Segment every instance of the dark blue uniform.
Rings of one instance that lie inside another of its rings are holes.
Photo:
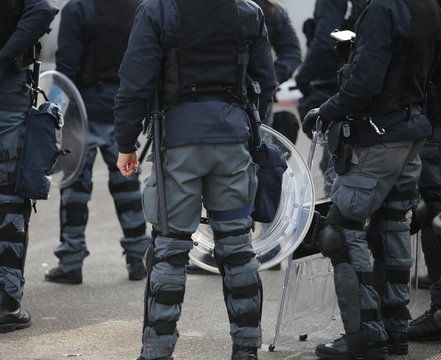
[[[436,324],[434,317],[435,310],[441,309],[441,238],[440,234],[435,233],[432,227],[433,220],[441,210],[441,112],[439,111],[441,104],[441,64],[440,62],[431,81],[436,90],[432,92],[432,97],[429,97],[428,108],[428,116],[431,121],[433,129],[432,134],[426,140],[423,147],[420,152],[422,167],[421,175],[419,181],[419,188],[422,200],[417,209],[417,217],[421,227],[421,237],[422,247],[428,271],[428,276],[433,283],[431,287],[431,306],[429,310],[409,324],[408,337],[413,340],[420,340],[441,339],[441,324]]]
[[[20,310],[19,302],[23,295],[24,278],[23,273],[28,235],[28,225],[30,213],[30,204],[29,199],[25,199],[14,191],[15,179],[20,151],[23,144],[27,115],[31,105],[31,94],[29,88],[30,82],[27,70],[29,62],[23,63],[21,59],[38,41],[44,34],[49,32],[49,26],[58,11],[56,4],[49,0],[9,0],[1,2],[0,7],[0,147],[0,213],[0,332],[6,332],[30,325],[30,316],[25,312]],[[9,21],[12,27],[5,26]]]
[[[250,120],[234,90],[239,61],[248,62],[247,71],[252,79],[259,82],[262,92],[260,99],[260,116],[264,116],[276,85],[272,54],[262,12],[256,4],[248,0],[207,2],[203,0],[147,0],[139,7],[126,54],[120,70],[121,84],[116,98],[115,113],[115,131],[120,154],[122,172],[130,175],[127,166],[136,151],[136,140],[142,129],[142,121],[148,105],[151,109],[156,77],[163,71],[163,97],[167,104],[163,126],[163,166],[169,233],[163,235],[157,209],[147,204],[158,204],[155,173],[155,165],[144,190],[145,216],[157,232],[154,242],[152,270],[146,291],[146,307],[143,337],[142,359],[170,359],[179,335],[176,324],[180,316],[186,281],[185,265],[192,245],[191,236],[196,230],[200,221],[202,202],[211,215],[210,223],[214,236],[214,252],[222,277],[233,347],[233,358],[257,359],[257,348],[261,346],[260,313],[262,294],[258,272],[259,265],[250,242],[251,217],[243,213],[233,216],[231,210],[248,208],[253,202],[257,183],[256,169],[249,152]],[[173,101],[169,95],[177,87],[182,95]],[[229,213],[228,220],[221,216],[217,217],[221,213]],[[217,76],[219,72],[225,74],[225,80]]]
[[[337,56],[334,50],[335,41],[331,38],[330,33],[336,29],[341,30],[345,19],[345,15],[347,11],[347,0],[317,0],[314,12],[314,20],[315,26],[312,40],[309,46],[304,60],[295,78],[297,85],[305,96],[310,92],[309,86],[312,81],[325,80],[335,81],[337,71],[343,63]]]
[[[138,2],[134,0],[126,3],[122,0],[102,1],[72,0],[62,9],[56,56],[56,70],[68,76],[77,86],[84,100],[87,112],[89,125],[87,156],[84,168],[78,179],[70,186],[61,190],[60,216],[61,227],[60,244],[53,252],[59,259],[58,267],[50,270],[45,276],[47,281],[78,283],[82,281],[81,268],[85,257],[89,255],[86,243],[85,232],[88,216],[88,202],[91,198],[92,186],[92,169],[99,148],[109,171],[109,189],[114,201],[117,214],[123,233],[120,243],[126,256],[130,280],[139,280],[145,276],[143,258],[151,237],[145,235],[145,224],[141,206],[140,184],[137,175],[128,180],[122,176],[116,166],[118,152],[113,129],[113,104],[119,82],[117,71],[126,48],[131,25]]]
[[[352,155],[343,157],[341,153],[337,156],[347,167],[341,166],[332,188],[331,197],[332,204],[327,219],[328,225],[321,234],[322,252],[331,258],[334,266],[336,292],[347,337],[326,346],[320,345],[316,350],[316,355],[324,357],[336,351],[341,356],[350,354],[363,357],[384,358],[386,350],[391,354],[405,354],[408,350],[406,337],[409,314],[406,307],[410,297],[408,286],[409,272],[412,262],[409,225],[405,216],[417,201],[417,182],[422,168],[418,152],[427,136],[431,134],[431,125],[422,110],[426,89],[441,50],[441,13],[435,1],[427,0],[416,2],[405,0],[372,0],[361,15],[355,27],[356,37],[355,45],[339,91],[320,107],[319,111],[313,110],[304,119],[305,130],[319,115],[325,127],[331,122],[329,133],[330,142],[346,135],[346,143],[352,146]],[[346,119],[350,130],[344,132],[340,127]],[[368,245],[372,250],[375,261],[372,267]]]

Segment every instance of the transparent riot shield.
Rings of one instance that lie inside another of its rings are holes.
[[[311,175],[304,161],[292,143],[286,137],[263,124],[262,129],[262,138],[265,142],[275,144],[281,147],[285,154],[288,167],[283,176],[281,200],[274,220],[269,224],[257,223],[252,233],[252,246],[261,265],[260,270],[267,269],[283,261],[299,246],[308,230],[312,219],[314,207],[314,190]],[[214,248],[213,235],[209,225],[201,223],[193,236],[194,246],[190,253],[190,259],[197,265],[212,272],[218,272],[213,253]]]
[[[60,105],[64,118],[64,125],[62,131],[62,149],[66,150],[67,154],[63,156],[59,156],[54,169],[52,184],[60,188],[66,187],[72,184],[81,172],[86,159],[87,138],[88,130],[87,112],[82,98],[78,90],[72,81],[66,75],[54,70],[49,70],[40,74],[39,85],[48,97],[50,101]],[[39,97],[40,102],[44,101],[43,97]]]

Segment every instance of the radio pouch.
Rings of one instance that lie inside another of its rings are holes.
[[[350,167],[352,155],[352,149],[348,141],[350,137],[351,133],[350,128],[350,123],[347,121],[341,121],[337,122],[332,122],[329,127],[328,136],[328,150],[332,157],[334,165],[334,169],[337,174],[342,175],[348,171]]]
[[[57,158],[62,152],[61,148],[62,136],[63,116],[59,105],[51,102],[45,102],[37,108],[33,106],[30,111],[27,121],[24,143],[18,167],[15,192],[25,197],[36,200],[48,198],[51,181],[54,168]]]
[[[255,163],[259,165],[259,169],[257,173],[258,183],[255,200],[255,211],[251,214],[254,221],[265,223],[269,223],[274,219],[280,201],[282,185],[283,174],[287,168],[286,160],[282,150],[279,146],[272,144],[268,144],[262,141],[260,147],[255,151],[251,151],[252,158]]]

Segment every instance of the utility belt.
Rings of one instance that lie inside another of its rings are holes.
[[[349,170],[352,156],[352,144],[360,146],[369,146],[377,143],[401,140],[389,135],[388,130],[398,123],[404,121],[408,121],[414,116],[421,114],[422,110],[420,106],[410,106],[405,109],[401,110],[385,115],[353,115],[347,116],[346,120],[330,123],[328,134],[328,149],[333,158],[335,172],[341,175]]]

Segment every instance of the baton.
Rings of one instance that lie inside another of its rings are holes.
[[[161,236],[167,236],[169,232],[168,225],[167,209],[166,202],[165,189],[163,167],[161,152],[161,126],[162,114],[159,113],[159,104],[158,81],[155,87],[155,94],[153,115],[154,147],[154,159],[156,166],[156,177],[158,194],[159,216],[160,214]]]

